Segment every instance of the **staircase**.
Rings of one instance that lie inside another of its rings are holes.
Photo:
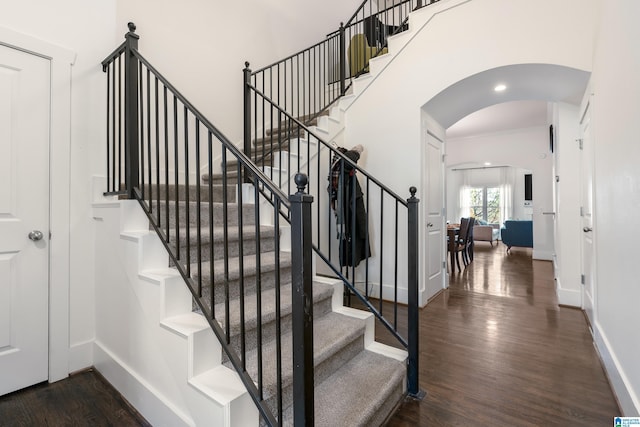
[[[225,318],[224,303],[218,303],[215,308],[216,318],[223,328],[229,326],[231,346],[242,355],[240,311],[240,277],[244,279],[244,309],[246,368],[252,378],[258,378],[258,358],[262,358],[264,398],[273,413],[277,415],[279,403],[284,410],[284,425],[292,425],[292,378],[291,291],[291,257],[287,252],[274,253],[279,232],[270,225],[259,225],[260,236],[251,233],[255,225],[255,204],[233,204],[228,206],[230,212],[226,225],[222,222],[220,205],[214,205],[213,244],[213,256],[206,250],[202,251],[202,270],[203,301],[207,305],[212,291],[217,301],[223,301],[225,292],[224,263],[228,263],[228,279],[230,319]],[[404,395],[405,353],[373,341],[373,315],[341,306],[342,282],[322,280],[318,277],[313,284],[315,408],[316,425],[380,425]],[[277,358],[276,337],[282,342],[282,399],[278,402],[276,370]],[[238,215],[233,214],[238,208],[242,211],[244,231],[241,253],[238,240],[233,241],[230,234],[238,225]],[[225,261],[222,237],[225,226],[229,235],[229,256]],[[256,305],[256,283],[260,283],[261,316],[258,320]],[[220,354],[223,367],[234,369],[225,354]],[[204,249],[209,247],[208,236],[205,232],[200,244]],[[260,272],[257,271],[255,252],[260,247]],[[281,277],[279,293],[273,291],[277,284],[276,275]],[[258,333],[261,333],[262,348],[256,348]],[[212,280],[209,265],[212,261],[215,273]],[[241,255],[243,259],[243,274],[239,269]],[[202,212],[201,218],[209,218],[208,212]],[[195,219],[191,218],[191,228],[195,229]],[[202,230],[209,230],[206,220]],[[220,203],[222,199],[214,199],[213,203]],[[279,319],[273,314],[280,311]]]
[[[173,360],[171,368],[175,377],[182,377],[182,389],[188,403],[181,417],[193,425],[211,425],[207,418],[214,412],[206,406],[226,408],[224,421],[213,425],[259,425],[258,413],[253,406],[252,416],[247,417],[247,403],[250,399],[204,317],[193,309],[190,295],[176,269],[170,267],[166,255],[162,254],[161,243],[154,232],[150,231],[146,217],[135,201],[121,201],[121,244],[123,253],[139,253],[141,258],[137,268],[140,282],[130,285],[135,289],[147,283],[154,283],[155,296],[144,295],[146,319],[156,322],[157,351]],[[315,421],[317,426],[356,425],[381,425],[404,396],[406,369],[405,364],[406,352],[374,342],[374,316],[366,312],[342,306],[343,282],[317,278],[313,283],[314,341]],[[255,265],[256,235],[243,233],[244,288],[246,369],[253,378],[257,378],[258,356],[262,357],[264,398],[273,413],[278,413],[278,404],[283,406],[283,425],[293,425],[292,401],[291,274],[290,255],[285,252],[280,252],[280,318],[275,317],[275,262],[276,258],[273,225],[260,227],[261,271],[259,277]],[[224,328],[229,327],[231,345],[241,354],[240,294],[239,285],[240,241],[232,237],[229,232],[238,226],[236,211],[240,208],[246,230],[251,230],[255,224],[255,204],[228,205],[228,264],[230,317],[227,322],[223,302],[216,305],[216,318]],[[206,305],[212,292],[219,297],[224,294],[223,241],[218,237],[224,234],[221,204],[222,189],[217,188],[212,204],[214,208],[212,232],[208,232],[209,223],[202,223],[201,250],[201,269],[193,264],[192,272],[202,271],[203,299]],[[277,335],[282,342],[282,397],[279,403],[275,372]],[[170,226],[175,227],[175,218],[186,218],[186,200],[179,200],[177,211],[175,200],[169,200]],[[260,320],[255,316],[256,288],[258,281],[261,287],[262,305]],[[261,349],[255,348],[259,330],[263,336]],[[190,229],[196,229],[196,215],[190,214]],[[201,218],[209,218],[207,208],[202,208]],[[179,225],[182,235],[186,235],[186,223]],[[192,248],[192,259],[197,259],[197,248]],[[209,244],[208,235],[214,235],[214,245]],[[183,244],[181,259],[186,258],[186,249]],[[214,265],[213,281],[210,272],[210,262]],[[190,202],[192,212],[196,211],[196,202]],[[200,196],[208,198],[208,190]],[[148,301],[156,301],[156,307]],[[195,187],[189,192],[192,197]]]
[[[417,336],[407,340],[416,344],[412,349],[397,329],[397,313],[391,325],[367,298],[360,297],[370,313],[342,306],[345,285],[355,292],[347,269],[332,267],[331,248],[326,260],[318,244],[332,234],[331,227],[320,221],[321,203],[327,204],[325,164],[338,152],[323,140],[338,141],[343,129],[333,111],[326,117],[295,119],[280,109],[273,126],[265,120],[254,128],[252,148],[244,147],[254,163],[238,150],[138,53],[135,27],[132,23],[125,43],[103,62],[108,82],[108,158],[107,195],[126,195],[140,202],[122,201],[119,229],[123,247],[103,256],[128,255],[118,261],[127,265],[126,286],[118,292],[125,306],[143,305],[144,329],[128,331],[147,344],[143,356],[128,354],[126,344],[107,333],[99,346],[101,364],[107,378],[153,423],[163,424],[159,412],[171,413],[179,425],[294,425],[306,424],[325,425],[382,425],[408,391],[417,393]],[[395,202],[395,253],[398,258],[398,209],[406,207],[410,230],[417,229],[417,201],[413,188],[411,200],[401,198],[358,167],[381,197]],[[316,198],[314,213],[302,210],[306,182],[297,181],[299,202],[289,199],[294,174],[305,171],[316,181],[305,190]],[[409,352],[374,342],[375,318],[379,319]],[[315,260],[325,262],[339,279],[312,277],[311,245],[317,253]],[[216,146],[222,149],[222,173],[214,174],[211,166]],[[162,378],[152,382],[137,371],[148,371],[152,365]],[[208,156],[209,172],[193,180],[189,165],[199,173]],[[417,268],[410,267],[409,279],[417,296]],[[110,314],[104,317],[126,330],[126,321]],[[417,304],[409,302],[415,315],[408,323],[417,325]],[[309,358],[302,370],[298,358],[302,353]],[[127,84],[121,85],[119,75],[124,68]],[[310,223],[318,223],[317,232],[305,229]],[[418,253],[410,238],[409,253]],[[145,393],[155,396],[152,400],[139,397]],[[379,277],[389,273],[380,266]],[[301,379],[301,371],[313,374]],[[135,304],[125,304],[134,295]],[[379,254],[385,250],[379,241]],[[187,286],[177,286],[181,279]]]
[[[285,118],[279,127],[267,128],[251,141],[251,148],[247,155],[273,182],[287,194],[294,192],[293,179],[296,171],[303,169],[307,163],[307,155],[313,157],[318,145],[317,137],[309,133],[307,129],[312,129],[320,135],[333,142],[341,142],[336,136],[338,132],[333,130],[333,134],[329,134],[329,111],[325,111],[321,115],[314,117],[299,117],[295,123]],[[223,172],[226,176],[228,181],[236,181],[238,174],[238,161],[233,159],[227,159],[226,164],[221,163],[222,171],[211,174],[202,174],[202,184],[207,185],[209,181],[218,186],[223,185]],[[304,128],[297,123],[304,123]]]

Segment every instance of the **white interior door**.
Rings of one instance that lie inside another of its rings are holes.
[[[444,240],[444,226],[443,209],[444,205],[443,158],[443,142],[428,132],[427,137],[426,163],[427,167],[427,193],[425,198],[426,220],[426,265],[427,273],[426,296],[427,300],[443,289],[444,284],[443,280]]]
[[[0,395],[8,393],[48,379],[48,307],[49,243],[49,190],[48,186],[49,162],[50,60],[15,49],[0,45]]]
[[[592,326],[595,320],[594,308],[596,299],[594,278],[595,278],[594,270],[595,266],[594,259],[593,218],[593,150],[592,129],[591,125],[589,104],[587,104],[581,122],[581,140],[579,141],[581,150],[580,168],[581,174],[581,198],[582,240],[581,244],[582,262],[583,307]]]

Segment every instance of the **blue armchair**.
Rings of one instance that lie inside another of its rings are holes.
[[[507,252],[514,246],[521,247],[533,247],[533,229],[531,220],[506,220],[501,230],[501,235],[503,243],[507,246]]]

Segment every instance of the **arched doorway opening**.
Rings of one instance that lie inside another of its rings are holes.
[[[569,67],[550,64],[516,64],[487,70],[463,79],[443,90],[422,106],[423,122],[423,135],[427,135],[434,129],[446,129],[443,147],[442,176],[441,183],[433,183],[442,186],[446,216],[457,215],[456,208],[452,208],[449,176],[446,172],[447,166],[464,165],[468,167],[513,166],[530,170],[533,177],[534,199],[525,205],[525,200],[514,201],[524,213],[516,216],[530,216],[534,224],[534,237],[533,258],[553,261],[556,269],[562,261],[556,254],[554,241],[557,215],[557,178],[558,159],[550,143],[549,127],[554,124],[558,127],[560,116],[567,127],[576,125],[570,116],[558,114],[559,110],[575,107],[575,122],[579,121],[577,108],[588,84],[590,73]],[[575,295],[580,289],[571,289],[571,296],[560,304],[577,305]],[[427,242],[425,246],[425,266],[429,259],[429,248],[435,246]],[[443,275],[443,289],[447,286],[448,275]],[[429,181],[425,185],[432,191],[437,191]],[[427,298],[434,294],[435,289],[431,289]],[[433,164],[428,158],[422,164]],[[568,140],[554,142],[566,144]],[[513,185],[519,187],[515,180]]]

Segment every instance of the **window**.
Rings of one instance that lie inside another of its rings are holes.
[[[472,187],[467,189],[469,197],[464,199],[469,200],[468,215],[476,218],[485,220],[488,223],[500,223],[500,189],[497,187]]]

